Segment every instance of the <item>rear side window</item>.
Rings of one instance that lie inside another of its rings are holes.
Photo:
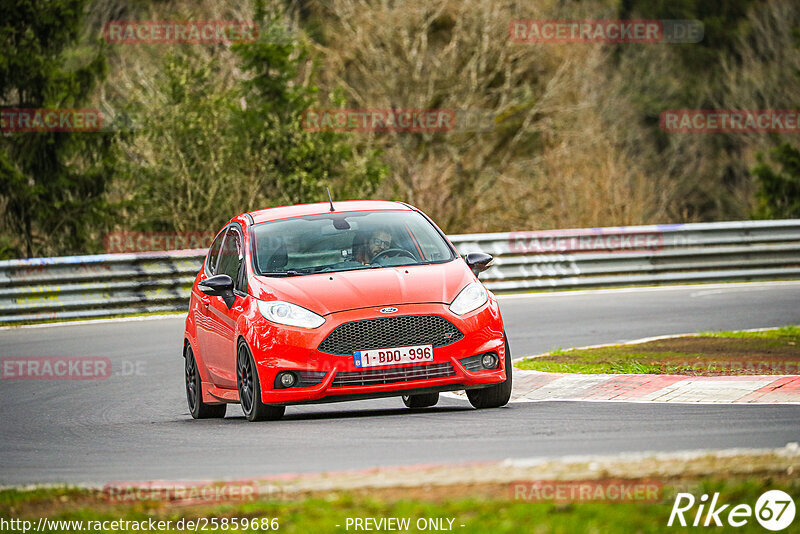
[[[228,230],[222,230],[217,236],[211,246],[207,258],[206,265],[208,272],[212,275],[216,274],[216,266],[223,239]]]

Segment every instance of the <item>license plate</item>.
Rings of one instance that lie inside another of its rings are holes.
[[[433,361],[432,345],[378,349],[354,352],[354,363],[356,368],[383,366],[388,365],[412,363]]]

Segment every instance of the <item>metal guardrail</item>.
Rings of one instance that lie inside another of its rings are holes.
[[[459,235],[449,236],[461,254],[479,251],[495,255],[495,264],[480,277],[489,289],[500,292],[533,289],[557,289],[713,281],[788,279],[800,278],[800,224],[799,220],[786,220],[731,222]],[[190,287],[207,251],[199,250],[63,257],[0,261],[0,322],[12,323],[53,319],[90,318],[133,313],[187,310]]]

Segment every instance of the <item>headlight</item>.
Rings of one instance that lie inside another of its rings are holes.
[[[481,282],[473,282],[464,288],[458,295],[451,304],[449,308],[452,312],[458,315],[462,315],[478,308],[488,301],[488,294],[485,288]]]
[[[286,325],[312,329],[317,328],[325,322],[324,318],[300,306],[290,303],[282,301],[267,301],[257,300],[259,310],[264,318],[273,322]]]

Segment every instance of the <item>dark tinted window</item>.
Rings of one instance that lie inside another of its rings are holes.
[[[224,237],[226,232],[222,230],[217,236],[211,246],[207,258],[206,265],[209,272],[212,275],[216,274],[215,271],[217,261],[222,243]]]
[[[231,228],[228,232],[221,249],[219,263],[216,274],[225,274],[231,277],[235,283],[238,278],[239,269],[241,262],[240,258],[242,249],[241,244],[241,239],[237,231]]]
[[[238,278],[235,282],[235,288],[243,293],[247,294],[248,290],[246,270],[246,262],[242,261],[240,265],[239,270]]]

